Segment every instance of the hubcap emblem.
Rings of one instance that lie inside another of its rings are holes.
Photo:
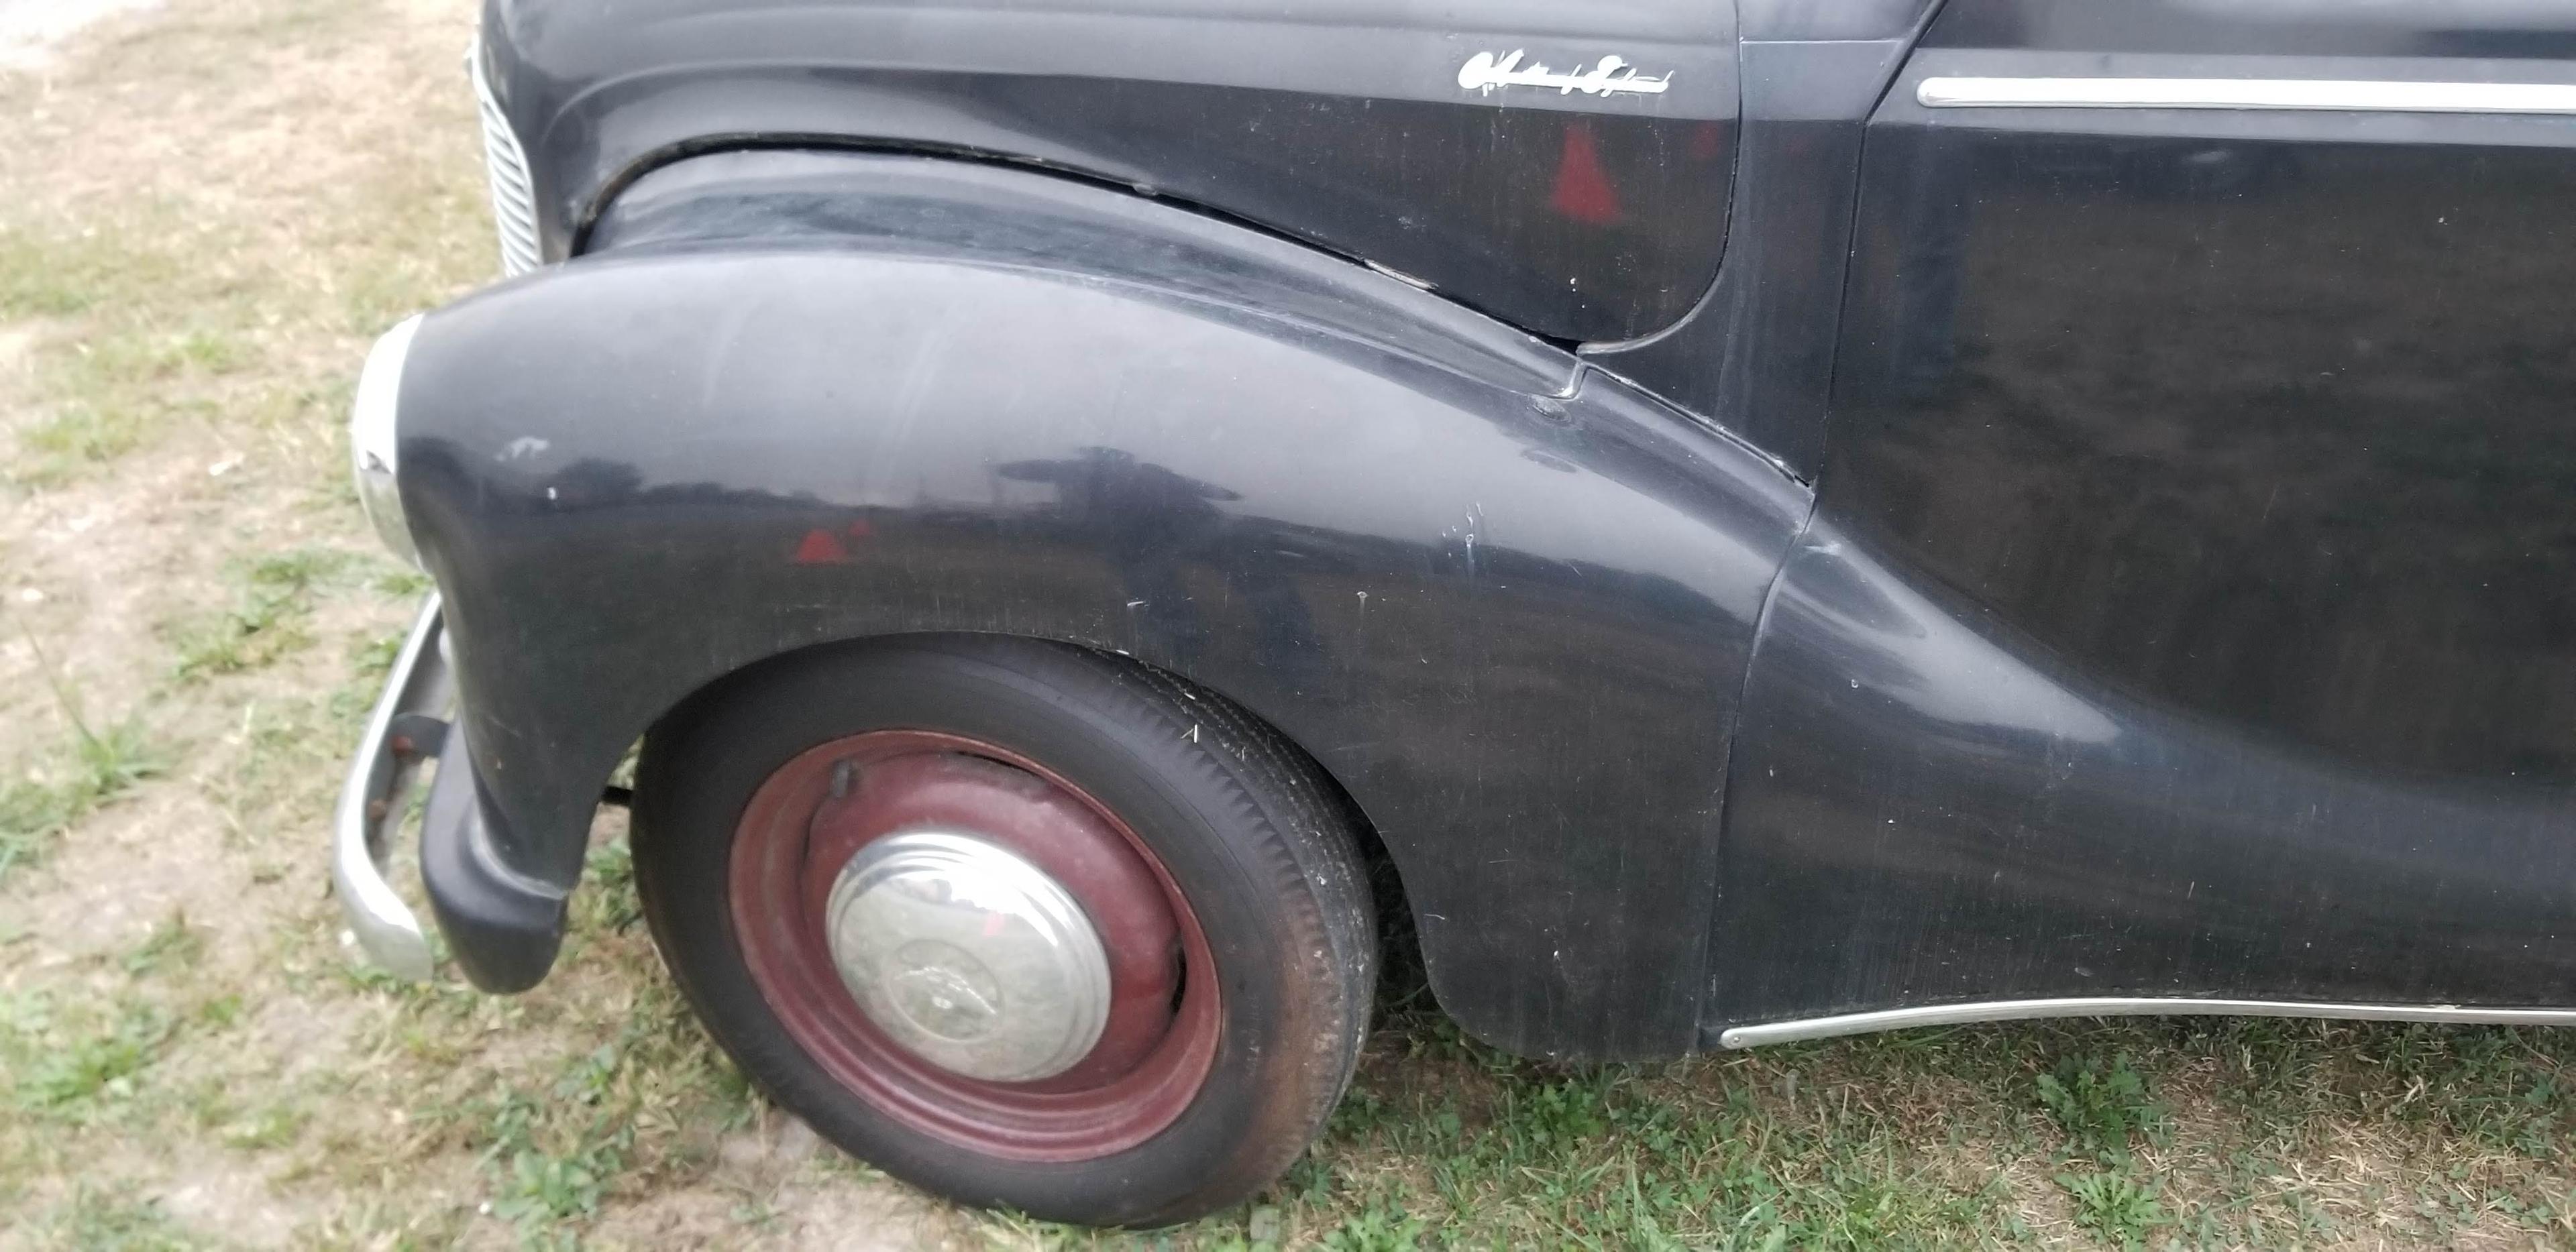
[[[888,835],[865,844],[841,869],[827,903],[825,922],[834,963],[843,983],[873,1024],[913,1054],[964,1076],[996,1082],[1028,1082],[1063,1073],[1088,1055],[1108,1024],[1111,984],[1106,954],[1093,923],[1066,889],[1032,863],[992,841],[956,831],[918,830]]]
[[[967,952],[937,939],[921,939],[902,945],[886,963],[885,978],[893,1005],[906,1019],[925,1032],[954,1042],[968,1043],[991,1035],[1002,1018],[1001,992],[991,972]]]

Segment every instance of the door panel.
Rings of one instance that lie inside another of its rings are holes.
[[[2130,994],[2507,1003],[2576,1002],[2576,953],[2560,932],[2576,890],[2576,230],[2576,118],[2379,112],[1925,107],[1917,89],[1931,77],[2402,80],[2576,84],[2564,37],[2576,18],[2508,4],[2439,6],[2441,28],[2294,1],[1953,0],[1872,120],[1816,534],[1787,574],[1756,662],[1728,827],[1720,999],[1738,1020],[1973,998]],[[1841,592],[1855,568],[1919,598],[1916,614],[1982,642],[1969,654],[1849,646],[1892,627]],[[2025,678],[1999,688],[2087,718],[1967,717],[1927,696],[1963,654]]]
[[[1872,125],[1855,272],[1822,495],[1828,514],[1890,555],[1985,606],[2053,651],[2133,693],[2383,768],[2438,776],[2576,778],[2576,384],[2576,118],[2096,109],[1924,109],[1914,98],[1923,78],[1956,75],[2181,78],[2446,78],[2576,82],[2576,64],[2281,57],[1984,52],[1920,53]]]
[[[1801,0],[1740,0],[1742,119],[1732,200],[1723,231],[1731,243],[1706,298],[1672,329],[1637,341],[1587,345],[1587,358],[1729,428],[1810,482],[1820,467],[1866,122],[1931,15],[1936,0],[1852,0],[1828,5]]]

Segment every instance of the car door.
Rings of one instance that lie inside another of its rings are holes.
[[[2298,1002],[2572,1004],[2576,995],[2576,432],[2576,10],[2514,1],[2357,5],[2321,0],[1950,0],[1871,119],[1815,525],[1784,576],[1753,667],[1726,835],[1715,1003],[1734,1022],[1978,1000],[2243,996]]]

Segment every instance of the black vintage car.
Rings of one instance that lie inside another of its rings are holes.
[[[898,1175],[965,1200],[1091,1223],[1164,1223],[1242,1200],[1294,1159],[1343,1091],[1369,1021],[1383,922],[1408,921],[1437,999],[1476,1038],[1532,1056],[1639,1059],[1912,1025],[2055,1015],[2208,1013],[2576,1024],[2576,8],[2540,0],[827,0],[490,0],[472,58],[508,281],[393,329],[368,359],[352,427],[360,491],[383,537],[437,581],[351,772],[335,838],[340,898],[379,961],[427,977],[432,949],[381,870],[405,781],[434,755],[420,867],[453,961],[480,988],[523,990],[552,964],[603,786],[639,740],[632,847],[646,913],[677,982],[746,1071],[829,1138]]]

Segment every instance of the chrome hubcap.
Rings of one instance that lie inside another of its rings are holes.
[[[930,829],[896,834],[868,843],[842,867],[827,902],[825,922],[837,974],[871,1021],[902,1046],[953,1072],[991,1082],[1031,1082],[1067,1071],[1093,1049],[1108,1020],[1111,988],[1108,961],[1098,934],[1076,900],[1052,878],[1019,855],[985,839]]]

